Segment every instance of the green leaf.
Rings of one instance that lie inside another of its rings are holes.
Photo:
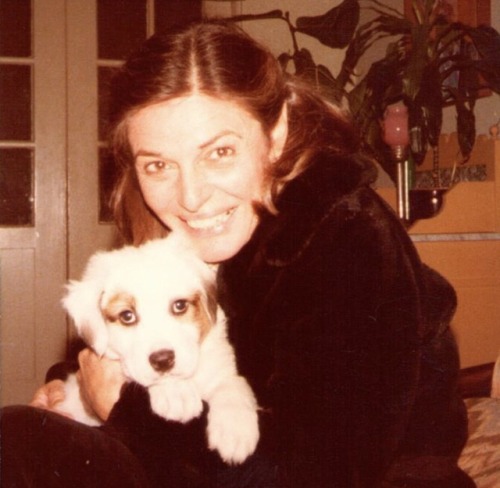
[[[500,35],[496,30],[489,26],[482,25],[475,28],[468,29],[467,33],[472,39],[477,49],[483,58],[499,62],[500,56],[499,57],[500,49]]]
[[[332,73],[324,65],[316,65],[309,50],[303,48],[293,54],[291,58],[294,63],[296,75],[306,80],[313,85],[319,88],[326,97],[333,101],[339,101],[342,96],[342,89],[338,85],[336,80]],[[281,55],[280,60],[282,63],[287,60]]]
[[[317,39],[322,43],[333,48],[345,48],[351,40],[359,22],[360,8],[358,0],[344,0],[341,4],[331,9],[324,14],[319,16],[305,17],[298,17],[296,24],[296,30],[313,37]]]
[[[288,66],[289,62],[293,60],[293,58],[290,54],[286,53],[281,53],[277,58],[278,61],[283,71],[286,72],[288,71]]]
[[[476,48],[480,55],[481,59],[472,61],[472,66],[482,75],[489,87],[497,93],[500,93],[500,34],[494,29],[488,26],[483,25],[476,28],[470,29],[468,32]]]
[[[400,61],[396,55],[392,55],[382,59],[372,64],[365,78],[367,85],[367,94],[369,98],[369,103],[373,105],[379,111],[380,115],[385,111],[386,106],[398,99],[402,99],[402,89],[401,66]]]
[[[426,129],[427,140],[431,146],[436,147],[439,142],[439,138],[442,128],[443,108],[443,104],[441,86],[441,76],[438,67],[431,64],[424,67],[420,88],[417,96],[415,100],[415,105],[422,108],[422,122]]]
[[[377,34],[381,32],[391,35],[406,35],[410,34],[412,29],[414,25],[407,19],[398,17],[384,13],[376,18],[375,21],[377,25],[373,32]]]
[[[314,79],[314,74],[316,71],[316,65],[309,50],[303,48],[293,54],[292,58],[294,63],[295,69],[295,74],[301,77],[309,80]]]
[[[465,162],[468,160],[473,149],[476,137],[475,120],[475,116],[472,107],[467,107],[465,103],[459,103],[456,105],[457,115],[457,130],[459,147]]]
[[[414,100],[419,92],[426,67],[429,63],[428,50],[428,41],[429,31],[428,26],[422,25],[413,25],[411,32],[411,47],[406,57],[406,66],[403,79],[404,92],[409,99]]]
[[[490,63],[486,60],[478,60],[472,62],[473,67],[480,73],[484,80],[488,88],[492,89],[495,93],[500,93],[500,62]]]

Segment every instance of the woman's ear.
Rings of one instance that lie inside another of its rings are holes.
[[[288,104],[284,103],[282,108],[281,113],[277,122],[271,131],[270,138],[271,145],[270,150],[270,160],[274,162],[279,159],[283,151],[288,134],[288,120],[287,105]]]

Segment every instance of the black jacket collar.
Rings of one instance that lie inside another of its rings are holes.
[[[274,267],[285,266],[298,258],[311,241],[321,222],[331,214],[339,200],[359,188],[374,183],[376,176],[376,169],[371,161],[359,155],[342,156],[319,154],[307,169],[284,188],[276,203],[278,215],[264,214],[250,242],[232,259],[223,267],[250,268],[265,263]]]
[[[336,156],[319,154],[308,169],[287,185],[279,197],[277,203],[278,214],[274,216],[264,215],[255,237],[260,243],[258,247],[262,258],[269,264],[276,266],[285,265],[295,260],[307,246],[312,239],[321,222],[331,213],[340,199],[361,187],[373,183],[376,177],[376,169],[372,162],[360,155],[350,156]]]

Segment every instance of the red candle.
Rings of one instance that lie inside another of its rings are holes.
[[[386,108],[384,115],[384,120],[383,124],[384,132],[383,139],[389,146],[394,147],[406,146],[409,144],[408,123],[408,111],[406,106],[401,103],[390,105]]]

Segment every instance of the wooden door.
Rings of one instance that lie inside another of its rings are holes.
[[[66,136],[65,49],[64,0],[19,0],[1,3],[0,94],[0,232],[1,396],[1,404],[24,403],[30,399],[35,387],[42,383],[47,368],[64,354],[66,343],[66,320],[59,304],[63,283],[66,278]]]

